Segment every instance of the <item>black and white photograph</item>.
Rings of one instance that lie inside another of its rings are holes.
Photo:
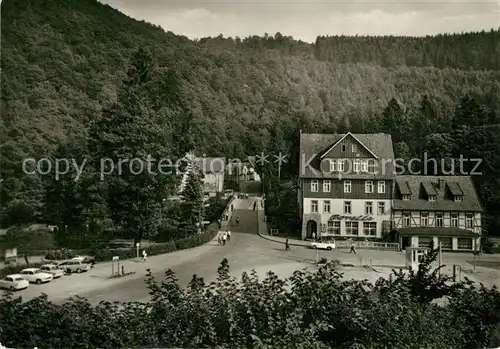
[[[235,348],[275,349],[500,349],[500,1],[369,0],[1,0],[0,183],[0,349]]]

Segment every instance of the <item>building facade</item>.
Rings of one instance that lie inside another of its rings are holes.
[[[470,176],[424,176],[407,175],[403,176],[397,176],[396,181],[393,206],[393,227],[398,233],[398,237],[401,248],[412,247],[437,247],[440,243],[443,250],[458,250],[469,251],[479,249],[482,230],[482,207],[473,183]]]
[[[226,164],[225,162],[225,158],[211,158],[206,157],[202,158],[196,158],[196,164],[197,170],[202,173],[203,187],[203,191],[205,195],[211,197],[223,192],[224,188],[224,181]]]
[[[318,238],[355,237],[380,238],[391,230],[392,201],[394,176],[393,163],[394,157],[391,136],[386,134],[311,134],[301,133],[300,144],[300,157],[298,201],[302,219],[302,238]]]

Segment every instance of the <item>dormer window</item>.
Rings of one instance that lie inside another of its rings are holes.
[[[455,195],[454,197],[454,201],[457,202],[462,202],[463,200],[463,196],[459,195]]]
[[[436,201],[436,196],[432,195],[431,194],[428,198],[428,201],[432,202]]]
[[[403,195],[402,197],[403,201],[410,201],[411,196],[409,195]]]
[[[330,160],[329,162],[330,172],[334,172],[337,171],[337,161],[335,160]]]

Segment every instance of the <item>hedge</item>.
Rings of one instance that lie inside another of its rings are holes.
[[[264,280],[259,280],[256,273],[244,273],[239,281],[231,276],[229,264],[225,258],[220,265],[217,279],[208,285],[195,274],[186,290],[181,287],[173,272],[169,269],[161,281],[148,274],[146,282],[152,298],[147,302],[102,302],[95,307],[84,299],[77,298],[62,304],[53,304],[45,295],[23,303],[9,295],[0,299],[0,342],[11,348],[32,348],[36,346],[46,348],[184,348],[329,349],[412,349],[419,348],[434,349],[491,348],[500,346],[500,295],[497,289],[489,289],[467,282],[453,284],[448,277],[441,278],[429,267],[438,254],[434,251],[425,257],[418,270],[407,273],[394,271],[390,280],[381,278],[375,283],[344,279],[332,263],[311,272],[297,270],[289,280],[284,280],[269,272]],[[448,296],[449,302],[438,306],[434,301]]]
[[[178,240],[165,243],[154,244],[144,248],[149,256],[163,254],[196,247],[206,243],[214,239],[218,231],[218,226],[216,222],[207,227],[206,231],[199,235],[185,238]],[[135,248],[128,249],[103,249],[91,251],[88,254],[94,257],[96,262],[111,261],[113,256],[119,256],[120,260],[135,258],[137,257],[137,252]],[[30,263],[30,265],[14,266],[8,266],[0,270],[0,278],[10,274],[14,274],[18,273],[23,269],[32,267],[37,268],[49,262],[42,263]],[[54,258],[62,256],[67,260],[77,254],[69,250],[61,250],[54,253],[56,251],[48,252],[46,255],[46,259],[51,260],[56,260],[60,258]]]

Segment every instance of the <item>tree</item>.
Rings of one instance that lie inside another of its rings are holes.
[[[166,105],[162,103],[163,91],[160,87],[165,83],[163,71],[157,69],[149,53],[140,48],[132,58],[133,65],[128,74],[128,78],[119,94],[119,101],[109,110],[104,111],[102,118],[93,124],[90,131],[89,148],[94,157],[94,163],[101,171],[101,177],[105,182],[107,190],[107,204],[112,219],[122,230],[126,236],[132,236],[139,242],[143,237],[156,235],[161,222],[163,202],[176,180],[175,169],[162,167],[160,162],[168,158],[170,164],[176,161],[175,145],[168,145],[175,127],[170,123],[176,121],[177,106]]]
[[[203,194],[203,183],[199,175],[192,170],[188,175],[188,177],[184,189],[181,194],[183,200],[182,205],[182,209],[180,227],[181,236],[184,237],[191,236],[197,233],[198,229],[197,227],[202,221],[204,217]]]
[[[383,111],[381,120],[383,133],[391,134],[393,142],[398,142],[402,139],[402,135],[404,134],[403,130],[406,124],[405,116],[405,112],[396,98],[392,98],[389,102],[387,106]]]

